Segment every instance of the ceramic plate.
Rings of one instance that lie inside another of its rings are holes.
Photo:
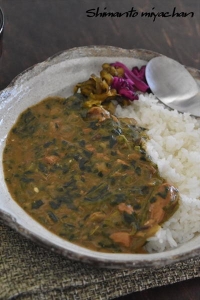
[[[39,64],[27,70],[21,74],[4,90],[0,93],[0,113],[1,117],[0,124],[0,153],[1,157],[4,147],[7,134],[21,112],[46,97],[52,95],[65,96],[70,96],[73,91],[73,86],[78,82],[86,80],[91,73],[99,73],[102,63],[107,62],[120,61],[129,66],[137,65],[140,66],[159,54],[144,50],[128,50],[111,47],[92,46],[88,47],[76,48],[58,54]],[[101,267],[120,268],[160,267],[161,266],[196,256],[200,253],[200,235],[194,238],[185,244],[175,249],[161,253],[147,254],[112,254],[95,252],[78,246],[66,241],[47,230],[34,220],[11,198],[4,180],[2,161],[0,164],[0,217],[10,226],[26,237],[48,248],[69,258],[101,266]],[[198,70],[192,69],[188,69],[197,80],[200,80],[200,74]]]

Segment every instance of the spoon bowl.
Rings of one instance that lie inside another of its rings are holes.
[[[146,70],[146,79],[149,86],[154,95],[166,105],[173,109],[176,109],[181,112],[187,112],[195,116],[200,117],[200,97],[199,88],[195,80],[184,66],[172,59],[164,56],[160,56],[152,59],[147,63]]]

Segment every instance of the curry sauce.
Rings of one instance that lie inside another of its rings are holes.
[[[56,97],[48,98],[36,105],[29,108],[22,113],[8,135],[3,157],[5,179],[10,193],[15,201],[31,216],[49,230],[68,241],[93,250],[114,253],[135,253],[142,252],[147,239],[157,231],[162,223],[168,219],[177,209],[179,202],[179,195],[177,189],[168,183],[160,176],[158,169],[146,152],[145,144],[148,138],[145,128],[139,127],[133,119],[118,119],[102,107],[84,108],[85,96],[76,94],[66,99]]]

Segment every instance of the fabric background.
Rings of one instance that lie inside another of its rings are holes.
[[[112,299],[133,292],[139,291],[153,287],[171,284],[177,282],[200,276],[200,257],[195,258],[158,269],[117,270],[101,269],[95,268],[86,264],[69,260],[52,252],[45,249],[26,239],[5,225],[0,220],[0,299],[4,300],[11,299],[30,300],[34,299],[46,300],[53,299],[94,300],[99,299],[103,300]]]

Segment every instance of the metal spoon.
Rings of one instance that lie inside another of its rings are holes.
[[[147,63],[146,70],[146,79],[149,86],[154,95],[166,105],[181,112],[187,112],[197,117],[200,117],[200,88],[195,80],[183,65],[172,59],[164,56],[160,56],[152,59]]]

